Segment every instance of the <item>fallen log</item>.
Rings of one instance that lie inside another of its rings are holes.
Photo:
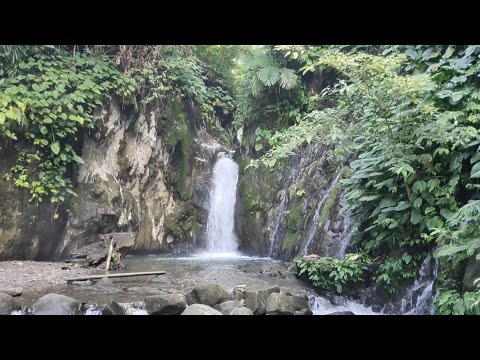
[[[82,281],[96,279],[106,278],[125,277],[139,276],[156,275],[162,275],[166,273],[165,271],[154,271],[150,272],[144,272],[124,273],[112,274],[94,275],[79,277],[64,279],[68,283],[75,281]]]

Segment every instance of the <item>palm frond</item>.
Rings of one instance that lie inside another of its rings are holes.
[[[286,68],[282,68],[280,74],[280,86],[285,89],[290,89],[294,87],[297,83],[298,77],[295,73],[294,70]]]
[[[280,77],[280,72],[278,68],[274,66],[269,66],[263,68],[259,70],[256,74],[258,78],[263,84],[267,86],[271,86],[275,84],[279,81]]]

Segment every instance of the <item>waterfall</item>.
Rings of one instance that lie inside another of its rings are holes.
[[[340,170],[339,172],[328,188],[323,197],[318,204],[310,227],[305,241],[304,242],[298,255],[306,255],[309,247],[314,237],[317,232],[320,218],[321,211],[325,202],[333,189],[338,182],[342,172]]]
[[[411,315],[416,315],[433,314],[432,302],[433,296],[433,285],[438,273],[439,266],[437,261],[429,254],[422,264],[420,271],[420,276],[415,281],[413,285],[408,288],[406,293],[401,302],[400,314]]]
[[[238,165],[230,158],[232,153],[220,153],[213,170],[213,175],[212,186],[210,192],[210,210],[208,215],[206,235],[207,245],[207,253],[219,255],[236,253],[238,247],[237,240],[234,230],[234,215],[236,198],[238,175]]]
[[[271,244],[270,245],[269,257],[272,257],[274,251],[274,247],[278,239],[277,240],[277,235],[280,225],[282,222],[284,216],[286,203],[287,198],[285,190],[281,190],[280,195],[281,201],[277,211],[275,223],[270,239]]]

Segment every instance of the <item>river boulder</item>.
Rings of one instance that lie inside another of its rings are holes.
[[[212,307],[221,302],[232,299],[232,296],[222,287],[218,284],[214,283],[205,284],[195,287],[191,292],[186,295],[187,302],[189,305],[196,304],[204,304]]]
[[[240,300],[244,300],[244,305],[252,311],[256,315],[262,315],[266,313],[266,309],[267,299],[272,293],[279,293],[281,289],[277,286],[270,286],[272,287],[247,289],[239,288],[235,288],[233,295],[235,299]]]
[[[62,295],[51,293],[46,295],[45,295],[36,301],[31,307],[31,313],[34,315],[80,315],[81,302],[69,297]]]
[[[12,311],[19,309],[21,309],[19,305],[12,296],[9,295],[4,293],[0,293],[0,315],[10,315]]]
[[[299,311],[305,308],[308,308],[308,303],[306,298],[302,296],[298,296],[276,293],[272,293],[268,298],[266,307],[267,315],[292,315],[295,311]]]
[[[111,301],[110,303],[106,305],[104,309],[102,311],[102,315],[126,315],[125,309],[118,303],[115,301]]]
[[[230,315],[234,309],[242,307],[242,304],[237,300],[230,300],[232,301],[227,301],[216,305],[214,308],[219,311],[224,315]]]
[[[194,304],[189,306],[180,314],[183,315],[222,315],[222,313],[209,306],[202,304]]]
[[[252,311],[248,308],[244,307],[238,307],[240,308],[235,308],[231,313],[230,315],[254,315]]]
[[[170,294],[166,295],[157,295],[148,297],[144,299],[145,308],[149,315],[179,315],[186,309],[187,305],[186,299],[184,295],[180,294]]]

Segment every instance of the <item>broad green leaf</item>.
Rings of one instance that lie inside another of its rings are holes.
[[[474,154],[470,160],[470,163],[473,164],[480,160],[480,152],[478,152]]]
[[[51,149],[53,153],[57,155],[59,153],[60,149],[60,145],[58,143],[54,143],[51,145]]]
[[[392,198],[384,198],[380,203],[379,207],[381,208],[392,207],[396,205],[398,203]]]
[[[449,256],[462,251],[466,250],[468,247],[468,245],[454,246],[456,245],[445,245],[447,246],[443,246],[440,248],[434,253],[435,257],[442,257]]]
[[[84,160],[80,157],[76,155],[75,154],[72,158],[72,160],[76,161],[77,163],[84,164]]]
[[[480,178],[480,162],[477,162],[472,168],[470,175],[470,178]]]
[[[411,215],[410,220],[412,224],[416,225],[420,223],[422,221],[423,217],[419,211],[417,210],[413,210],[411,213]]]

